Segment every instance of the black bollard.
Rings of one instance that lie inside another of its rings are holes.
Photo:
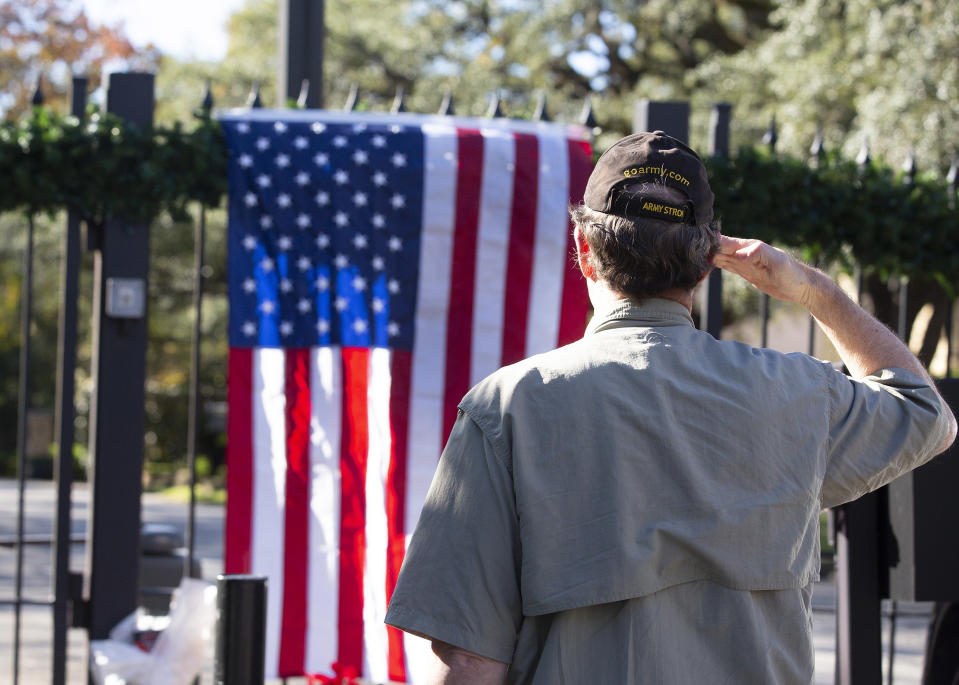
[[[214,681],[216,685],[263,685],[265,676],[265,653],[267,578],[263,576],[243,575],[219,575],[217,579],[217,630],[215,650]]]

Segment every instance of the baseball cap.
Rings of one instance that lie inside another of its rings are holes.
[[[690,147],[661,131],[635,133],[620,140],[603,153],[597,162],[584,191],[584,205],[596,211],[632,219],[644,217],[695,225],[710,222],[713,217],[713,196],[702,160]],[[673,204],[644,194],[651,184],[665,185],[677,189],[685,195],[687,201],[681,204]]]

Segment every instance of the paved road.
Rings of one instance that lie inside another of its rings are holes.
[[[896,624],[894,682],[898,685],[920,685],[924,643],[930,607],[928,603],[901,603],[898,608],[902,614]],[[49,644],[52,627],[49,607],[24,607],[20,682],[24,685],[43,685],[50,683],[51,653]],[[835,660],[835,592],[832,581],[818,583],[813,594],[814,620],[814,642],[816,653],[816,685],[832,685]],[[197,540],[196,551],[204,578],[213,580],[222,569],[223,507],[214,505],[199,505],[197,511]],[[27,489],[25,530],[29,533],[46,534],[51,533],[55,494],[49,482],[30,482]],[[46,599],[50,592],[50,549],[38,546],[26,548],[24,595],[34,599]],[[188,506],[157,494],[145,494],[142,501],[142,519],[147,522],[171,523],[185,530]],[[11,682],[13,609],[7,605],[0,607],[0,682]],[[68,661],[68,684],[84,685],[85,634],[82,630],[72,629],[69,636]],[[16,482],[0,479],[0,536],[14,533],[16,529]],[[85,533],[89,499],[87,487],[81,484],[74,488],[72,500],[72,532],[79,535]],[[13,599],[15,554],[10,548],[0,548],[0,600]],[[77,544],[72,547],[71,570],[83,570],[83,545]],[[884,619],[883,628],[884,651],[888,648],[889,621]],[[209,665],[200,680],[205,684],[213,682]],[[885,673],[888,656],[884,656],[883,668]],[[304,681],[289,679],[290,685]]]

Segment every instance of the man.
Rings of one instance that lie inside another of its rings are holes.
[[[920,364],[901,341],[849,299],[827,276],[758,241],[721,236],[713,219],[713,198],[702,162],[689,147],[657,131],[624,137],[601,157],[587,184],[583,205],[572,209],[578,258],[595,312],[582,341],[499,370],[471,390],[462,401],[391,602],[386,623],[431,639],[436,659],[435,683],[811,683],[813,679],[810,596],[819,571],[819,512],[875,489],[947,448],[956,436],[956,421]],[[716,339],[694,328],[690,314],[692,289],[708,272],[711,264],[740,275],[768,295],[806,306],[840,354],[852,377],[806,355],[787,354]]]

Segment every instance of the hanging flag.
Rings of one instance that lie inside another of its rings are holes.
[[[409,115],[250,110],[220,117],[229,149],[229,330],[227,484],[225,572],[268,576],[266,677],[283,677],[351,669],[376,682],[415,682],[427,643],[385,626],[383,618],[406,548],[460,400],[469,387],[499,367],[580,338],[588,316],[585,285],[574,263],[567,204],[581,199],[591,165],[589,144],[581,127],[531,122]]]

